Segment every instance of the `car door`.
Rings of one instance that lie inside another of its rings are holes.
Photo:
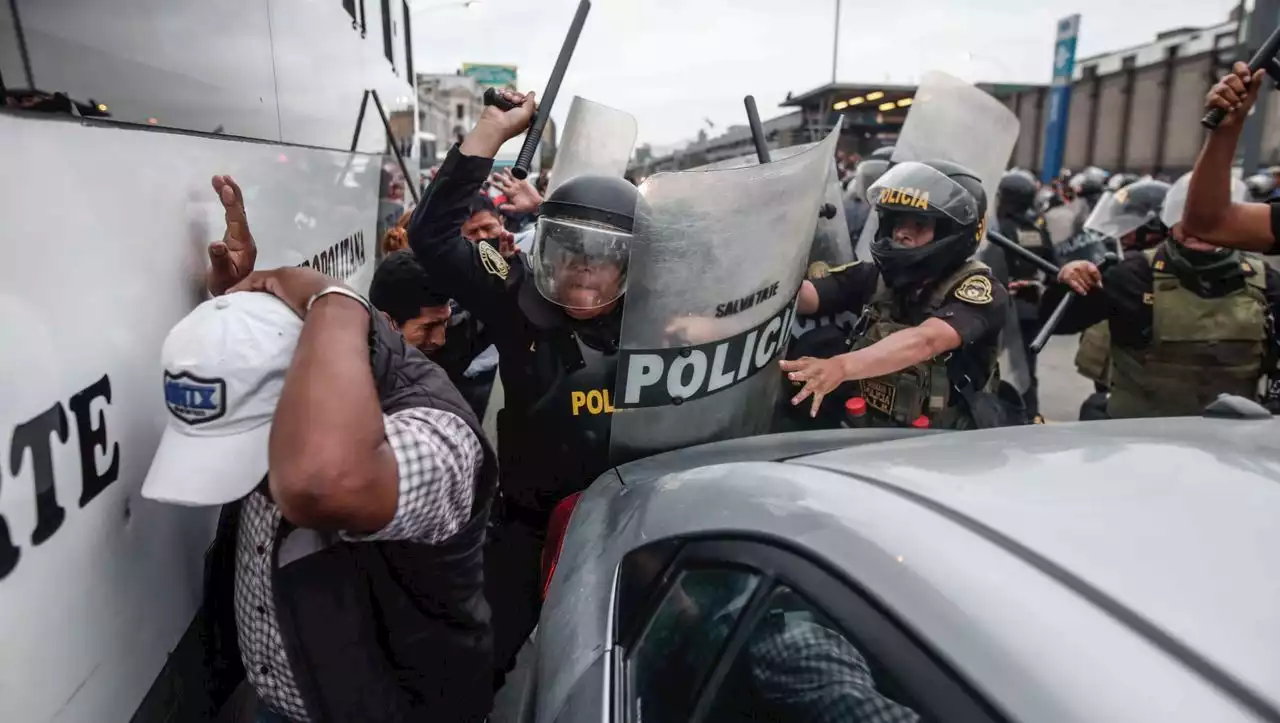
[[[719,538],[685,543],[676,553],[651,556],[666,561],[660,571],[631,559],[646,552],[645,547],[633,552],[620,571],[616,609],[611,718],[620,723],[671,723],[677,721],[736,723],[740,721],[911,723],[915,721],[992,721],[1001,719],[989,706],[857,586],[857,580],[827,569],[787,542]]]

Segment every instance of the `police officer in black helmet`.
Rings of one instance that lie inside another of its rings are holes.
[[[972,258],[984,234],[987,202],[980,179],[966,168],[946,161],[903,162],[886,172],[870,190],[870,199],[879,218],[879,229],[870,249],[874,263],[857,263],[837,273],[802,284],[797,314],[823,314],[851,310],[863,312],[850,352],[827,359],[808,357],[781,363],[790,380],[803,386],[791,402],[797,405],[812,397],[810,412],[816,416],[825,398],[840,387],[830,401],[842,405],[850,395],[863,397],[871,425],[964,429],[1009,423],[1008,410],[993,392],[998,384],[996,365],[1000,333],[1006,320],[1007,292],[986,266]]]
[[[1053,247],[1042,218],[1035,208],[1037,185],[1035,178],[1027,171],[1013,170],[1002,176],[998,189],[997,204],[997,221],[1000,233],[1045,260],[1054,261]],[[1030,379],[1028,388],[1023,397],[1028,415],[1034,417],[1038,415],[1038,381],[1036,377],[1036,354],[1030,352],[1029,346],[1040,328],[1039,300],[1044,288],[1044,274],[1036,266],[1019,255],[1004,252],[1000,247],[992,246],[990,252],[1004,255],[1004,266],[1008,271],[1008,290],[1012,297],[1019,324]]]
[[[535,109],[533,96],[505,91],[506,99],[518,106],[506,112],[489,105],[462,144],[452,149],[408,227],[409,244],[440,292],[451,296],[489,327],[499,351],[505,406],[497,415],[502,501],[486,552],[486,588],[493,614],[498,681],[535,624],[540,607],[541,550],[550,513],[558,502],[583,488],[607,469],[611,405],[605,395],[613,387],[634,216],[639,196],[636,187],[621,177],[579,176],[563,182],[542,202],[532,254],[506,259],[487,243],[472,244],[459,235],[469,199],[489,175],[497,148],[526,130]],[[536,191],[522,187],[521,193],[536,199]]]

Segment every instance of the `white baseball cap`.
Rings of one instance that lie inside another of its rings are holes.
[[[268,471],[268,442],[273,415],[304,323],[287,304],[267,293],[239,292],[205,301],[174,326],[163,344],[162,357],[164,399],[169,412],[168,423],[141,490],[144,497],[168,503],[192,506],[216,506],[242,498],[260,483]]]

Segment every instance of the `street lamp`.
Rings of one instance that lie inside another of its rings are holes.
[[[840,19],[841,11],[841,0],[836,0],[835,5],[835,18],[833,34],[833,45],[832,76],[831,81],[833,85],[836,83],[837,77],[838,48],[839,42]]]

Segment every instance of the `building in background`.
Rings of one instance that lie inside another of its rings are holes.
[[[1094,165],[1110,170],[1175,176],[1190,169],[1201,146],[1204,132],[1200,124],[1205,94],[1236,58],[1245,56],[1238,43],[1238,11],[1234,11],[1226,22],[1203,28],[1177,28],[1162,32],[1151,43],[1076,59],[1074,71],[1062,167],[1072,170]],[[1042,163],[1050,89],[1047,85],[1015,89],[995,89],[994,94],[1020,118],[1022,131],[1010,164],[1038,172]],[[1280,159],[1280,113],[1269,113],[1262,141],[1262,157],[1270,163]],[[1080,31],[1087,35],[1091,17],[1085,16]],[[1274,108],[1279,96],[1272,92],[1267,102]]]
[[[443,161],[452,145],[459,143],[478,119],[483,109],[483,88],[475,78],[459,74],[418,74],[416,81],[419,111],[419,132],[418,139],[424,169]]]
[[[1227,71],[1234,60],[1248,58],[1249,52],[1238,42],[1239,8],[1223,22],[1209,27],[1176,28],[1160,33],[1151,43],[1075,59],[1062,166],[1075,170],[1092,164],[1113,171],[1160,174],[1174,177],[1190,169],[1203,141],[1203,98],[1212,84]],[[917,90],[914,85],[835,83],[789,96],[781,105],[799,110],[764,122],[772,147],[819,140],[843,117],[840,151],[863,156],[878,147],[894,143]],[[1050,84],[975,84],[1001,101],[1020,118],[1021,132],[1009,165],[1039,172],[1042,163],[1051,90]],[[642,173],[689,168],[753,150],[746,126],[736,126],[717,138],[702,137],[669,154],[647,154],[642,162],[633,161],[633,170]],[[1265,111],[1259,142],[1261,164],[1280,164],[1280,93],[1264,92]],[[1080,31],[1087,36],[1090,23],[1106,20],[1085,16]],[[1046,72],[1052,65],[1046,48]]]

